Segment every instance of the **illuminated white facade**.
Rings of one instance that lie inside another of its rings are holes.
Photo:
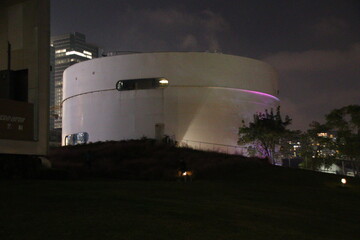
[[[214,53],[203,53],[189,52],[185,53],[171,52],[163,53],[141,53],[121,55],[96,59],[76,64],[65,70],[64,75],[63,98],[63,126],[62,145],[71,144],[112,140],[137,139],[142,137],[155,138],[165,135],[181,143],[200,148],[234,153],[237,149],[238,129],[242,125],[242,120],[251,121],[254,113],[277,107],[279,102],[278,95],[278,76],[275,70],[266,63],[256,60],[237,56]]]

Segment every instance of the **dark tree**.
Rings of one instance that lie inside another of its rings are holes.
[[[336,135],[335,144],[333,149],[338,153],[338,157],[344,159],[351,161],[353,165],[354,175],[359,177],[360,155],[360,105],[350,105],[345,107],[331,111],[326,117],[326,124],[329,129],[336,131]]]
[[[326,168],[331,166],[335,161],[335,153],[337,153],[333,150],[335,144],[333,139],[329,137],[328,133],[329,133],[330,129],[327,125],[318,123],[314,121],[310,125],[310,129],[306,132],[301,134],[300,137],[301,146],[300,151],[300,155],[304,160],[304,167],[310,169],[315,170],[319,170],[320,167],[323,166]]]
[[[285,128],[291,123],[291,119],[287,115],[283,121],[280,112],[280,107],[278,107],[275,115],[271,108],[270,114],[266,109],[264,113],[258,113],[254,115],[253,122],[250,122],[248,127],[243,120],[243,126],[239,130],[239,135],[238,144],[242,145],[252,143],[256,148],[263,156],[268,158],[270,162],[274,164],[275,147],[280,144],[281,140],[287,136],[291,132]]]

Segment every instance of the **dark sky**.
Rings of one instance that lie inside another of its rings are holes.
[[[333,109],[352,104],[360,104],[360,0],[354,0],[206,0],[52,0],[51,34],[55,35],[77,31],[86,34],[88,42],[95,44],[107,51],[115,50],[124,51],[197,51],[216,50],[226,54],[231,54],[255,58],[268,62],[276,68],[280,75],[279,85],[282,112],[293,118],[292,128],[306,130],[311,121],[324,121],[324,115]]]

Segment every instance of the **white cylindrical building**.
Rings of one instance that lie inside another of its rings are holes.
[[[233,153],[237,151],[238,130],[241,125],[242,120],[251,121],[255,112],[262,112],[266,109],[275,108],[279,104],[278,93],[278,76],[275,70],[269,65],[261,61],[237,56],[214,53],[182,52],[166,52],[162,53],[137,53],[101,58],[83,62],[74,65],[65,70],[63,77],[63,145],[91,142],[113,140],[138,139],[143,137],[154,138],[165,135],[179,142],[203,149],[222,151]]]

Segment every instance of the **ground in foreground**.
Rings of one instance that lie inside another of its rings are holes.
[[[195,180],[189,183],[173,181],[130,181],[126,180],[108,181],[47,181],[32,180],[0,181],[0,239],[108,239],[259,239],[359,239],[360,213],[360,183],[354,179],[350,181],[347,187],[341,187],[337,176],[275,167],[270,167],[259,171],[249,172],[242,172],[239,176],[222,180]]]

